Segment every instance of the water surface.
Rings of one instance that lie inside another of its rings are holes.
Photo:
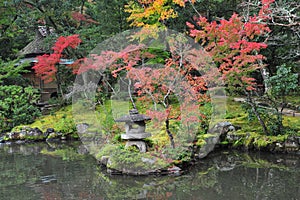
[[[69,144],[53,144],[41,143],[37,144],[15,145],[0,145],[0,199],[24,200],[29,199],[63,199],[132,199],[185,199],[209,200],[220,199],[248,199],[293,200],[300,199],[300,155],[287,155],[283,154],[277,155],[266,153],[244,153],[232,151],[225,151],[213,153],[192,168],[182,176],[146,176],[142,177],[120,176],[110,176],[106,174],[104,169],[98,166],[96,160],[88,154],[83,155],[84,149],[80,144],[73,143]]]

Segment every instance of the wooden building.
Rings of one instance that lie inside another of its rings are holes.
[[[31,64],[29,68],[28,67],[29,72],[24,74],[23,73],[23,77],[28,79],[33,87],[39,89],[41,93],[41,96],[40,103],[47,103],[50,98],[52,97],[56,97],[58,88],[57,83],[54,81],[49,83],[45,83],[41,78],[37,76],[32,68],[37,61],[37,57],[42,55],[51,53],[51,46],[52,48],[51,42],[45,42],[45,40],[49,35],[54,34],[54,30],[45,26],[38,26],[34,40],[32,41],[19,52],[18,55],[23,57],[20,61],[21,63],[25,62],[29,62]],[[74,62],[71,60],[63,59],[65,60],[61,60],[60,64],[71,64]]]

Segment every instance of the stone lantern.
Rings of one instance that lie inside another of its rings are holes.
[[[151,134],[146,132],[145,133],[146,125],[145,121],[150,120],[151,120],[151,118],[142,114],[139,114],[137,109],[131,109],[133,110],[129,110],[129,115],[126,115],[119,118],[114,121],[119,122],[125,122],[125,129],[126,133],[125,134],[121,134],[121,139],[127,140],[126,145],[126,147],[132,146],[136,146],[139,150],[141,152],[145,152],[147,151],[147,147],[145,141],[142,139],[144,139],[151,136]]]

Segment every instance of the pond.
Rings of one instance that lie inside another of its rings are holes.
[[[260,152],[250,153],[231,151],[221,151],[212,153],[181,176],[144,176],[140,177],[122,176],[110,176],[99,166],[94,158],[88,154],[84,154],[84,149],[82,145],[73,142],[68,144],[50,144],[44,143],[15,145],[0,144],[0,198],[4,200],[48,199],[94,199],[191,199],[203,200],[228,199],[267,199],[276,200],[285,199],[293,200],[300,199],[300,155],[273,154]]]

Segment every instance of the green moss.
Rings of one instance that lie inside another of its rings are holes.
[[[249,117],[248,113],[244,110],[241,103],[237,102],[234,101],[233,98],[229,98],[229,99],[227,102],[227,108],[226,115],[231,117],[227,119],[227,120],[233,124],[242,128],[243,132],[261,132],[262,134],[262,130],[259,123],[255,120],[250,120]]]
[[[294,94],[296,95],[291,95],[286,97],[288,102],[289,102],[295,105],[300,105],[300,100],[299,96],[300,94]]]
[[[281,142],[285,141],[287,139],[288,135],[269,136],[263,135],[256,133],[247,133],[247,137],[245,137],[244,141],[244,145],[247,146],[254,145],[259,148],[263,147],[267,147],[269,145],[274,143]]]
[[[204,139],[214,137],[216,137],[216,135],[212,134],[205,134],[197,136],[198,139]]]
[[[242,129],[237,132],[243,133],[248,132],[253,133],[257,133],[258,135],[262,135],[264,134],[260,124],[259,124],[258,120],[254,117],[254,118],[250,117],[248,113],[244,110],[243,105],[243,104],[239,102],[234,102],[233,97],[229,97],[227,103],[227,108],[225,117],[226,121],[230,122],[236,126],[240,126],[241,128]],[[283,124],[285,128],[285,132],[278,135],[280,135],[284,134],[289,135],[299,135],[300,133],[300,117],[287,116],[283,116]],[[296,98],[297,97],[290,96],[290,98],[295,100]],[[297,96],[299,102],[299,95],[298,97]]]
[[[170,165],[171,164],[167,161],[155,156],[155,155],[148,153],[142,153],[128,149],[126,149],[122,146],[107,144],[102,148],[96,156],[96,157],[99,161],[104,156],[108,156],[110,157],[110,161],[107,166],[108,167],[113,169],[129,171],[130,172],[141,172],[148,171],[165,168],[166,167]],[[144,160],[148,160],[152,162],[144,162]]]
[[[204,146],[206,143],[207,142],[203,139],[198,139],[196,143],[197,146],[200,147]]]
[[[294,130],[295,134],[296,132],[300,132],[300,117],[286,116],[284,116],[283,123],[283,124],[285,127],[289,127],[290,129]]]
[[[41,117],[36,120],[31,124],[26,125],[22,125],[15,127],[14,127],[12,131],[19,131],[25,127],[38,128],[42,131],[44,132],[49,128],[53,128],[58,132],[66,133],[70,133],[75,131],[75,125],[73,119],[72,110],[72,106],[68,106],[63,108],[56,112],[49,114],[51,115],[46,115]]]

